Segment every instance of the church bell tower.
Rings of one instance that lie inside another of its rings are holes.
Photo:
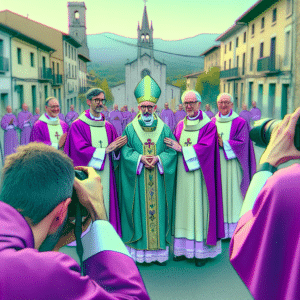
[[[153,47],[153,31],[152,20],[151,23],[151,27],[149,27],[148,17],[147,12],[146,4],[145,3],[142,21],[142,25],[141,29],[139,23],[138,26],[138,30],[137,28],[138,38],[138,60],[142,55],[146,53],[152,58],[154,58]]]

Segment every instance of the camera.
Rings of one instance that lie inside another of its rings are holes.
[[[68,217],[75,217],[76,215],[76,211],[78,206],[79,208],[82,216],[84,217],[88,215],[88,212],[86,208],[81,204],[80,204],[78,196],[76,191],[74,187],[73,186],[73,191],[71,199],[71,203],[69,204],[68,213]],[[84,171],[76,170],[75,171],[75,177],[79,179],[80,180],[84,180],[88,178],[88,176]]]
[[[282,120],[273,119],[267,118],[256,121],[255,120],[254,127],[251,129],[250,134],[250,138],[257,146],[261,147],[266,148],[269,143],[271,136],[272,132],[274,129]],[[297,150],[300,151],[300,117],[297,121],[296,127],[295,129],[294,144]]]

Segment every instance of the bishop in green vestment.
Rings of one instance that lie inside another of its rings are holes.
[[[169,252],[169,246],[171,243],[171,225],[175,186],[175,178],[177,162],[177,152],[163,144],[166,137],[176,140],[170,129],[155,113],[156,103],[160,95],[161,91],[158,85],[151,77],[147,75],[142,80],[136,88],[134,93],[139,105],[139,113],[135,119],[126,126],[123,135],[127,135],[128,143],[121,149],[119,192],[119,199],[121,215],[122,238],[134,260],[140,263],[146,262],[147,263],[155,262],[163,265],[168,260]]]

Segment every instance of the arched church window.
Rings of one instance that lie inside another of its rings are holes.
[[[149,75],[149,77],[151,73],[150,72],[148,69],[143,69],[141,73],[141,78],[143,78],[147,75]]]
[[[79,20],[80,16],[79,12],[77,11],[75,11],[74,14],[75,19],[78,20]]]
[[[150,35],[146,34],[146,39],[145,39],[148,43],[149,41],[149,36]]]
[[[144,41],[145,41],[145,35],[143,33],[141,36],[141,40]]]

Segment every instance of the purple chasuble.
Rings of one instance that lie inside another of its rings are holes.
[[[70,111],[66,114],[65,118],[65,122],[68,124],[69,128],[74,120],[75,121],[78,117],[79,116],[77,112],[75,111]]]
[[[251,115],[250,111],[246,110],[242,110],[239,115],[241,117],[246,120],[250,128]]]
[[[131,113],[129,111],[126,111],[122,112],[123,119],[122,124],[122,131],[124,131],[125,127],[126,129],[127,124],[131,122]]]
[[[51,146],[52,143],[51,142],[49,132],[47,123],[43,122],[45,121],[37,120],[39,121],[36,121],[32,129],[30,138],[30,142],[41,142],[50,146]],[[65,133],[68,132],[68,126],[64,121],[60,120],[59,120],[61,126],[64,134]],[[47,115],[45,115],[48,119]]]
[[[59,112],[58,116],[60,120],[65,121],[65,117],[64,114],[60,113]]]
[[[209,203],[209,219],[207,239],[206,243],[209,245],[216,245],[217,241],[225,236],[224,229],[223,209],[222,198],[221,170],[220,163],[220,156],[219,151],[217,130],[216,125],[212,122],[210,122],[200,129],[197,144],[193,146],[195,150],[204,177],[208,195]],[[174,133],[176,139],[179,142],[182,131],[184,127],[184,120],[181,120],[177,126]],[[189,170],[183,156],[183,161],[186,172]],[[202,112],[201,110],[198,119],[203,120]]]
[[[166,109],[168,110],[163,109],[160,115],[160,117],[163,121],[163,122],[169,126],[172,132],[174,131],[175,127],[175,117],[173,111],[170,109]]]
[[[27,145],[30,141],[30,136],[32,128],[31,124],[31,120],[32,116],[31,112],[22,110],[18,115],[18,127],[19,127],[21,131],[20,138],[20,145]]]
[[[69,131],[64,148],[64,152],[73,160],[74,166],[87,166],[92,158],[96,148],[92,146],[90,126],[78,118],[77,120],[73,122]],[[109,153],[110,167],[110,180],[109,217],[109,221],[113,226],[120,237],[121,235],[121,229],[119,208],[115,177],[113,168],[112,157]],[[112,143],[118,136],[115,129],[113,125],[106,121],[105,122],[105,127],[107,135],[108,140],[108,144]],[[89,110],[85,110],[84,114],[87,118],[93,121],[90,116]],[[103,170],[105,166],[105,161],[106,155],[105,155],[101,170]],[[102,115],[103,119],[105,117]]]
[[[186,115],[186,112],[183,110],[178,110],[175,114],[175,126],[178,126],[176,125],[180,122],[179,121],[183,120]]]
[[[18,137],[17,131],[16,130],[18,123],[17,119],[15,115],[11,113],[6,113],[3,117],[1,121],[1,126],[4,131],[4,157],[13,153],[15,153],[16,148],[19,146]],[[9,123],[13,118],[13,125],[9,125]]]
[[[117,252],[108,250],[99,252],[83,261],[83,277],[80,273],[81,269],[77,262],[69,256],[63,253],[51,251],[44,252],[40,252],[34,248],[34,237],[31,229],[25,219],[21,216],[19,212],[6,203],[0,202],[0,262],[1,266],[0,279],[0,294],[1,300],[22,299],[33,299],[38,300],[49,299],[70,300],[105,299],[109,300],[118,299],[149,299],[145,286],[137,268],[133,260],[127,255]]]
[[[250,110],[251,116],[252,121],[260,120],[261,118],[261,110],[259,108],[255,107],[256,108],[253,108]]]
[[[106,111],[102,111],[102,113],[104,116],[106,121],[110,122],[109,117],[109,111],[108,110]]]
[[[230,261],[234,268],[256,300],[277,299],[293,300],[300,299],[300,278],[299,274],[300,258],[300,245],[299,241],[300,231],[299,213],[300,209],[300,195],[299,191],[300,173],[300,164],[294,164],[291,166],[279,170],[269,178],[256,199],[253,209],[244,214],[240,219],[230,243]]]
[[[111,112],[110,113],[109,118],[111,123],[115,128],[117,132],[118,136],[121,136],[123,132],[122,125],[123,120],[123,116],[121,112],[119,110],[115,110]]]
[[[243,198],[244,198],[252,177],[256,171],[256,163],[254,150],[252,141],[251,141],[249,136],[250,128],[247,122],[241,117],[238,117],[232,120],[230,134],[230,138],[228,141],[238,160],[242,167],[243,175],[240,187]],[[216,123],[216,117],[212,118],[212,122]],[[225,150],[224,152],[225,158],[228,159],[226,155]]]
[[[33,128],[34,123],[39,119],[40,115],[41,114],[37,114],[33,115],[33,117],[31,119],[31,125]]]
[[[215,116],[213,112],[209,110],[204,112],[206,113],[206,115],[211,119]]]

